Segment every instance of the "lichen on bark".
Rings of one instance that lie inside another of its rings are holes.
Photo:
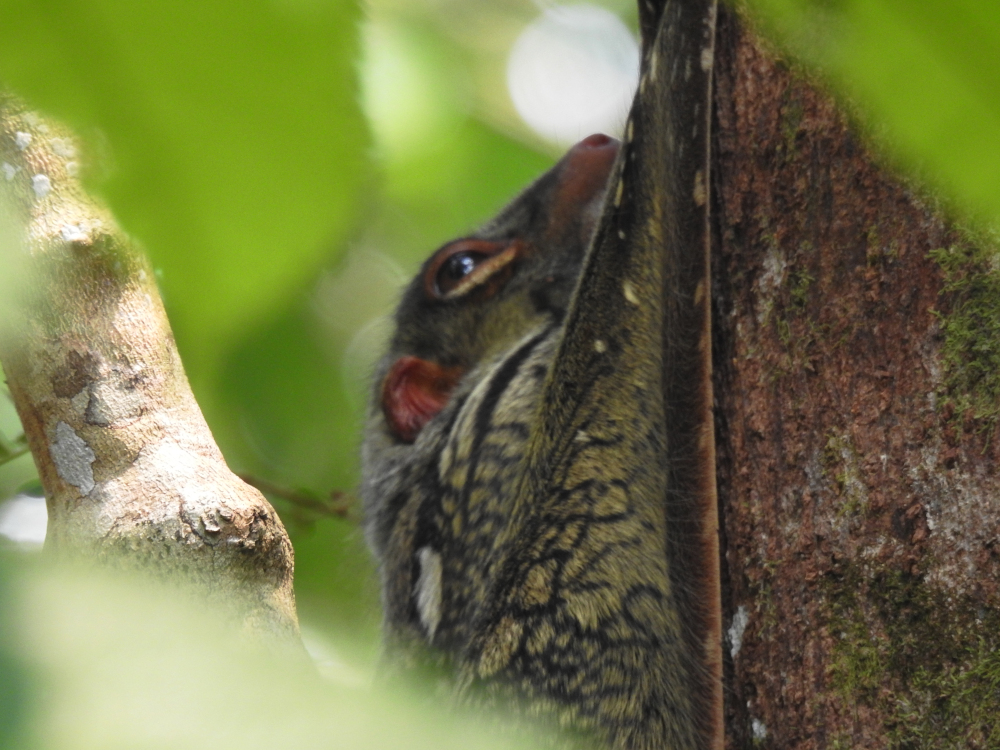
[[[20,259],[24,293],[0,330],[0,359],[45,491],[49,517],[46,548],[55,557],[93,561],[194,587],[218,610],[258,637],[296,643],[298,630],[292,586],[293,552],[280,519],[262,495],[230,472],[195,401],[178,354],[150,266],[106,210],[85,194],[79,181],[79,150],[72,136],[5,95],[0,97],[0,205],[4,222],[3,257]]]

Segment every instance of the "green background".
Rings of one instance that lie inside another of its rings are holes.
[[[86,181],[151,256],[192,387],[232,468],[320,496],[355,487],[368,370],[385,334],[382,317],[417,264],[446,239],[474,227],[552,163],[558,154],[521,125],[505,96],[503,58],[521,27],[540,11],[528,1],[374,0],[364,8],[342,0],[67,1],[3,0],[0,29],[0,80],[45,114],[71,125],[82,138]],[[1000,65],[1000,8],[967,0],[823,0],[758,0],[751,4],[762,29],[845,97],[867,138],[965,218],[991,228],[1000,211]],[[377,654],[378,584],[357,521],[311,516],[275,500],[296,545],[296,588],[303,624],[335,643],[339,654],[365,675]],[[0,742],[23,693],[32,678],[0,649]],[[0,502],[34,477],[29,457],[0,465]],[[9,576],[37,565],[30,554],[8,549],[0,560]],[[9,403],[0,398],[0,434],[10,442],[21,432]],[[635,26],[635,10],[628,2],[605,4]]]

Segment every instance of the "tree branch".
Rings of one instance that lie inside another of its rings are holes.
[[[58,555],[97,559],[115,567],[148,571],[159,577],[178,576],[211,595],[213,605],[230,610],[248,630],[284,639],[297,637],[298,628],[292,588],[293,551],[281,521],[262,495],[230,472],[192,395],[148,264],[106,211],[85,195],[77,178],[76,147],[71,136],[25,109],[15,98],[0,98],[0,200],[9,235],[20,236],[21,243],[7,243],[4,254],[25,253],[29,295],[0,337],[0,358],[46,493],[49,516],[47,549]]]

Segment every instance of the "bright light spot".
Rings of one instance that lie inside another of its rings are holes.
[[[638,80],[640,56],[637,41],[617,16],[597,5],[552,6],[522,32],[510,52],[507,69],[508,88],[515,107],[526,123],[542,137],[562,145],[569,145],[594,132],[620,134]]]
[[[28,546],[39,546],[44,542],[47,524],[47,510],[44,498],[23,494],[14,497],[0,505],[0,535],[14,542]]]

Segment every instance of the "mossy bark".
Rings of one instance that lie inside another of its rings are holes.
[[[726,650],[727,746],[737,748],[998,747],[1000,703],[1000,483],[997,476],[997,353],[1000,349],[1000,282],[991,248],[960,233],[939,208],[878,161],[829,95],[763,45],[731,11],[720,16],[716,72],[714,190],[715,380],[720,501],[724,539],[724,608],[730,636]]]

